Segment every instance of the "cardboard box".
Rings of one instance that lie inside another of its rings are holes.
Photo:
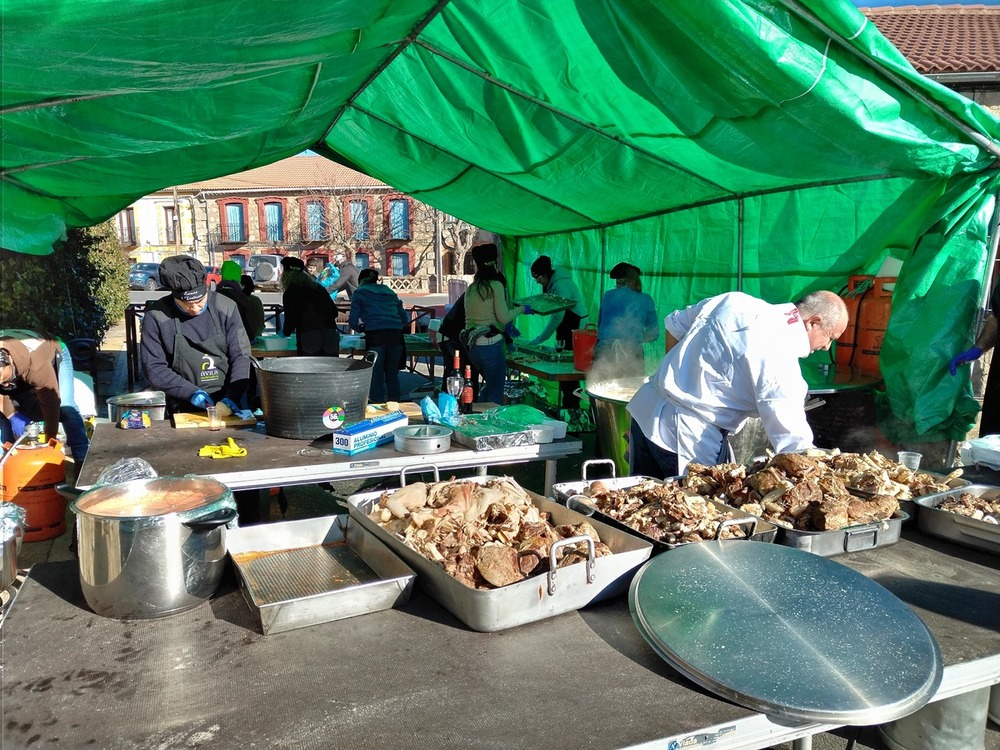
[[[408,425],[408,417],[401,411],[394,411],[348,425],[341,429],[333,432],[333,453],[344,455],[352,455],[375,447],[393,441],[393,432],[396,428]]]

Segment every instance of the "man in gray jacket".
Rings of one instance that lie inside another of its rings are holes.
[[[339,278],[328,287],[328,291],[331,297],[335,298],[341,290],[345,290],[349,299],[353,298],[354,293],[359,285],[359,268],[347,259],[344,254],[338,253],[334,259],[334,264],[340,272]]]

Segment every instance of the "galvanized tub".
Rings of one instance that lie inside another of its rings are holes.
[[[952,491],[921,497],[915,500],[920,509],[918,513],[918,526],[921,532],[948,540],[964,546],[995,553],[1000,552],[1000,526],[938,508],[941,503],[953,496],[957,496],[964,492],[992,500],[1000,498],[1000,488],[984,485],[972,484]]]
[[[348,497],[350,515],[389,547],[417,572],[424,591],[473,630],[484,632],[498,631],[572,611],[594,602],[625,593],[636,570],[650,557],[653,545],[634,536],[573,511],[555,502],[529,492],[530,499],[540,510],[549,513],[552,524],[576,524],[586,520],[596,529],[601,539],[613,551],[612,555],[572,565],[493,590],[480,590],[469,587],[446,573],[441,567],[393,537],[367,515],[379,502],[383,492],[365,492]],[[493,477],[474,477],[462,481],[485,482]]]
[[[404,604],[409,600],[416,574],[381,542],[354,520],[338,515],[254,526],[232,530],[227,539],[228,550],[238,574],[242,593],[265,635],[375,612]]]
[[[374,362],[377,355],[369,351],[362,360],[334,357],[297,357],[275,358],[254,362],[257,372],[266,431],[268,435],[284,438],[312,440],[330,433],[332,429],[323,421],[327,410],[337,406],[343,408],[347,422],[364,420]]]

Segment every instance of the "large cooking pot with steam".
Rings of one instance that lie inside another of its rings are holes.
[[[226,561],[226,526],[238,516],[233,491],[218,481],[200,477],[159,477],[98,486],[80,495],[70,506],[76,515],[81,586],[88,605],[99,615],[123,619],[160,617],[192,608],[210,598],[219,585]]]
[[[585,391],[591,402],[595,420],[598,443],[604,456],[615,461],[618,476],[628,476],[627,441],[626,436],[629,430],[631,418],[627,411],[627,405],[636,392],[646,381],[647,377],[632,377],[596,382],[587,381]]]

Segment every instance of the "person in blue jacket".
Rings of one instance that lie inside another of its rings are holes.
[[[631,264],[622,262],[614,266],[609,275],[616,282],[616,286],[605,293],[600,306],[598,317],[598,339],[594,354],[594,369],[612,371],[617,376],[645,376],[644,343],[655,341],[660,333],[654,301],[650,295],[642,292],[641,273],[639,268]]]
[[[377,356],[372,374],[369,400],[374,403],[383,403],[387,400],[398,401],[401,395],[399,377],[399,371],[405,355],[404,327],[409,325],[410,319],[403,307],[402,302],[393,290],[379,282],[378,270],[367,268],[359,273],[359,285],[352,296],[349,320],[349,324],[352,329],[365,335],[366,350],[375,352]]]

